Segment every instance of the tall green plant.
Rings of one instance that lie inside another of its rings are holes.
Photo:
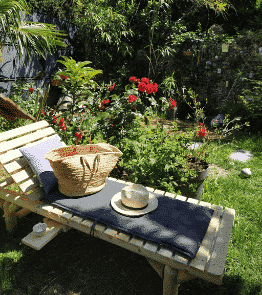
[[[100,70],[96,70],[90,67],[85,67],[92,62],[87,61],[83,62],[77,62],[71,57],[61,56],[65,59],[57,61],[65,66],[64,71],[59,71],[55,74],[55,78],[61,80],[61,87],[66,95],[70,95],[73,100],[72,113],[74,107],[77,100],[80,96],[86,86],[93,85],[97,85],[97,83],[91,79],[95,77],[95,76],[103,72]]]

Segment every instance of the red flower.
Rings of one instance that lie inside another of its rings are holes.
[[[173,101],[171,103],[171,108],[172,110],[175,106],[176,108],[176,103],[177,102]]]
[[[130,82],[135,83],[137,81],[136,77],[130,77],[129,80]]]
[[[63,125],[62,124],[61,129],[64,131],[66,131],[66,127]]]
[[[144,92],[146,88],[146,83],[142,82],[138,84],[138,90],[142,92]]]
[[[171,97],[170,96],[169,100],[171,103],[173,101]]]
[[[57,120],[56,118],[53,122],[54,125],[57,121]]]
[[[141,78],[141,82],[148,83],[149,83],[149,78]]]
[[[83,119],[81,119],[80,121],[81,123]]]
[[[77,138],[81,137],[81,134],[77,132],[76,133],[76,137],[79,137]]]
[[[133,95],[130,95],[129,97],[129,101],[128,99],[129,103],[132,103],[137,100],[137,97]]]
[[[147,94],[149,94],[153,93],[154,89],[154,88],[153,84],[146,84],[146,88],[145,86]]]
[[[155,92],[156,94],[158,85],[156,82],[153,86],[153,92]]]
[[[68,78],[68,77],[65,76],[60,74],[60,78],[64,80]]]
[[[33,88],[29,88],[29,92],[31,95],[34,91],[34,89]]]
[[[42,114],[45,115],[45,113],[42,109]]]
[[[61,126],[63,126],[64,119],[62,118],[61,118],[58,124]]]
[[[202,128],[204,129],[199,130],[198,133],[199,137],[204,137],[206,134],[206,129]]]
[[[203,126],[203,123],[199,123],[199,126]]]
[[[3,126],[6,126],[6,122],[3,122]]]
[[[115,125],[111,124],[112,127]]]
[[[58,118],[54,115],[53,118],[54,119]]]
[[[112,87],[111,85],[109,90],[112,91],[114,88],[113,84]]]

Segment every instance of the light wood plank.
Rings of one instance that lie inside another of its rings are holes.
[[[11,176],[16,183],[19,183],[32,177],[33,176],[33,172],[30,167],[29,167],[25,168],[25,169],[18,172],[12,175]]]
[[[9,141],[7,141],[0,143],[0,153],[6,152],[13,149],[24,146],[25,145],[28,143],[30,143],[38,140],[53,134],[55,134],[55,132],[53,128],[49,127],[44,129],[43,129],[26,135]]]
[[[165,191],[159,190],[157,189],[153,192],[157,194],[164,195],[165,193]]]
[[[235,216],[235,210],[230,208],[226,207],[223,213],[222,218],[217,234],[212,255],[206,267],[206,271],[212,274],[217,275],[219,276],[223,274],[225,263],[228,247],[230,239]]]
[[[175,199],[183,201],[186,201],[187,197],[179,195],[176,195]]]
[[[48,122],[44,120],[24,126],[20,127],[7,131],[4,132],[0,134],[0,142],[2,142],[12,138],[16,137],[20,135],[26,134],[26,133],[35,131],[42,128],[49,126]]]
[[[126,181],[118,179],[117,178],[116,182],[124,184],[126,183]]]
[[[29,165],[27,161],[24,157],[20,158],[19,158],[8,164],[4,165],[5,170],[10,174],[15,172],[16,171],[21,169]]]
[[[23,156],[21,152],[20,153],[19,149],[14,149],[16,150],[11,150],[1,155],[0,156],[0,160],[1,164],[5,164],[11,161],[15,160],[15,159]]]
[[[18,147],[17,149],[11,150],[1,155],[0,156],[0,162],[3,164],[5,164],[18,158],[23,157],[23,155],[20,151]],[[29,143],[22,147],[29,147],[40,143],[52,138],[58,137],[63,145],[63,146],[67,146],[66,145],[65,143],[61,141],[60,137],[56,134],[54,135],[48,136],[36,141]]]
[[[166,191],[165,196],[169,197],[173,199],[175,199],[176,195],[176,194],[171,193],[167,192]]]
[[[190,267],[193,267],[199,269],[199,270],[204,271],[207,262],[210,258],[211,253],[211,249],[213,245],[215,238],[220,222],[220,218],[222,214],[223,210],[223,207],[216,205],[212,205],[212,208],[214,211],[206,233],[196,256],[189,264]]]
[[[39,237],[36,235],[35,234],[33,231],[24,238],[22,239],[22,243],[36,250],[40,250],[41,249],[56,236],[63,230],[63,224],[60,224],[54,221],[46,220],[45,219],[45,223],[47,223],[48,227],[47,226],[46,232],[43,236]]]
[[[19,186],[22,191],[22,192],[26,193],[40,186],[40,183],[38,179],[36,178],[30,178],[30,179],[26,181],[19,185]],[[33,170],[31,174],[33,177]]]
[[[155,189],[150,187],[146,187],[146,189],[150,192],[154,192],[155,190]]]
[[[7,178],[1,181],[0,183],[0,187],[4,188],[5,187],[9,185],[14,183],[14,181],[12,177],[7,177]]]
[[[212,204],[202,201],[200,201],[199,205],[210,208],[210,210],[212,206],[210,205]]]
[[[194,204],[198,204],[199,202],[199,200],[190,198],[189,199],[188,197],[187,202]]]

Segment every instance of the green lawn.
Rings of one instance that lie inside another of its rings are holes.
[[[83,295],[104,294],[148,294],[159,295],[162,291],[162,281],[144,257],[103,241],[71,229],[68,233],[62,233],[41,250],[36,251],[22,244],[20,240],[29,233],[35,223],[42,221],[43,217],[32,213],[20,220],[16,234],[12,236],[5,231],[4,217],[0,217],[0,294],[64,294],[68,295],[79,294]],[[210,177],[206,178],[204,193],[201,200],[214,204],[235,209],[236,215],[229,246],[222,285],[218,286],[199,279],[195,279],[182,284],[179,289],[179,294],[188,295],[257,295],[262,294],[262,158],[262,135],[252,136],[245,134],[236,137],[237,140],[216,147],[216,152],[210,157],[209,162],[225,169],[229,174],[227,178],[219,177],[215,179]],[[253,158],[246,163],[229,161],[228,157],[234,150],[241,149],[253,151]],[[243,179],[239,176],[241,169],[246,167],[251,169],[252,174],[251,178]]]

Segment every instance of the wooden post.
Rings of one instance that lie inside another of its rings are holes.
[[[178,295],[178,287],[180,286],[177,282],[178,278],[179,270],[174,269],[166,265],[165,266],[164,270],[163,287],[163,295]]]
[[[12,205],[11,203],[7,202],[6,201],[3,205],[4,214],[6,226],[6,230],[10,233],[11,233],[15,230],[17,223],[17,216],[16,218],[15,211],[20,207],[16,205]]]

